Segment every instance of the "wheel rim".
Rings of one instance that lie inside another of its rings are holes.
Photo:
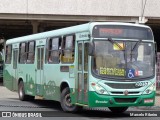
[[[71,107],[72,106],[71,101],[70,95],[68,93],[65,97],[65,102],[66,106]]]
[[[20,86],[19,93],[19,94],[22,99],[23,95],[23,88],[24,87]]]

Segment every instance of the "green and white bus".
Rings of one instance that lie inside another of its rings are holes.
[[[84,106],[91,108],[96,107],[108,107],[113,112],[124,112],[131,106],[153,106],[155,101],[156,81],[156,75],[155,44],[152,30],[148,26],[130,23],[108,22],[93,22],[84,24],[46,32],[31,35],[12,39],[6,41],[5,53],[4,80],[4,84],[9,90],[18,91],[20,101],[21,100],[33,100],[36,95],[44,99],[49,100],[59,101],[63,110],[69,112],[73,112],[78,110]]]

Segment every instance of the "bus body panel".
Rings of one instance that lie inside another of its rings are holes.
[[[12,66],[8,64],[6,64],[3,72],[4,79],[3,77],[4,81],[4,86],[10,90],[12,91],[13,89],[13,75],[11,71],[13,71],[12,68]]]
[[[73,88],[75,85],[74,78],[70,78],[69,75],[69,71],[67,72],[63,72],[63,76],[59,74],[60,70],[61,72],[60,67],[65,66],[65,67],[68,66],[68,67],[71,65],[61,65],[47,64],[45,65],[44,66],[44,81],[45,79],[44,87],[45,85],[44,96],[47,99],[51,98],[49,99],[60,101],[60,87],[61,83],[66,82],[67,82],[70,88]],[[50,71],[50,73],[47,72]]]

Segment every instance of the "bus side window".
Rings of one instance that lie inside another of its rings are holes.
[[[7,45],[6,47],[6,51],[5,62],[7,64],[11,64],[12,51],[12,46],[11,45]]]
[[[27,52],[26,54],[27,50],[26,52],[27,48],[27,43],[20,43],[20,47],[19,58],[19,63],[26,63],[26,62]]]
[[[73,63],[74,61],[74,50],[75,44],[74,46],[75,42],[75,36],[73,35],[68,36],[64,37],[63,41],[62,50],[62,55],[61,59],[62,63]]]
[[[88,71],[88,53],[89,43],[85,43],[84,46],[84,70],[87,71]]]
[[[34,54],[35,50],[35,43],[36,42],[32,41],[28,43],[28,50],[27,59],[27,63],[34,63],[35,53]]]
[[[49,40],[49,44],[48,59],[48,63],[59,63],[60,61],[60,55],[61,43],[61,39],[59,38],[53,38]]]

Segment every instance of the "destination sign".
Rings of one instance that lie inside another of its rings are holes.
[[[125,70],[124,69],[114,68],[110,68],[100,67],[100,72],[98,72],[102,75],[106,75],[119,76],[125,76]]]
[[[151,30],[148,28],[139,27],[133,26],[117,25],[98,25],[93,28],[92,36],[95,38],[109,38],[109,37],[113,38],[128,39],[136,39],[149,40],[153,40],[153,38]]]
[[[101,36],[103,35],[110,34],[114,35],[118,35],[122,34],[123,30],[122,29],[118,29],[106,28],[101,28],[100,27],[99,32]]]

